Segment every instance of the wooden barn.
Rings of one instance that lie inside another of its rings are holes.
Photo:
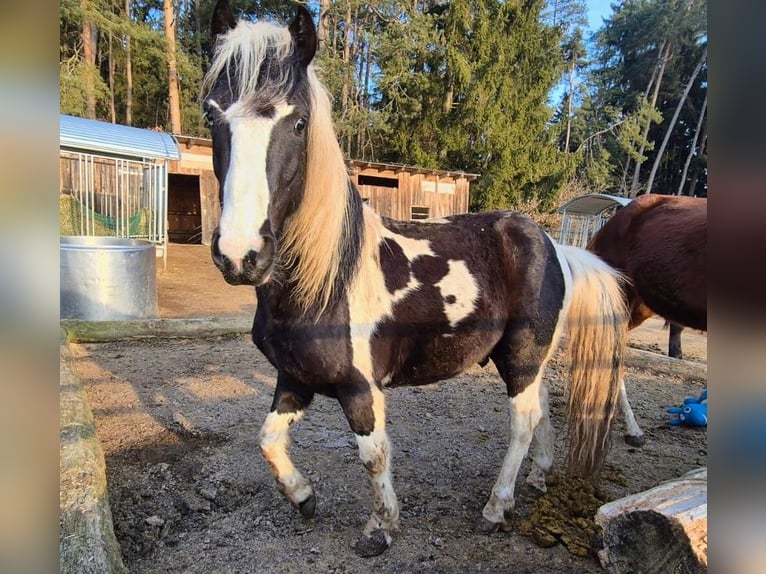
[[[212,143],[210,139],[179,135],[175,137],[178,142],[180,158],[169,163],[169,191],[168,218],[169,233],[171,241],[182,243],[199,243],[210,245],[212,238],[212,233],[219,221],[221,212],[221,202],[219,196],[218,182],[214,174],[212,164]]]
[[[363,198],[381,215],[401,220],[436,218],[468,211],[470,182],[477,179],[479,175],[457,171],[437,170],[404,165],[351,160],[347,162],[350,177],[357,186]],[[218,184],[212,169],[212,143],[211,139],[186,136],[174,136],[178,143],[180,159],[169,162],[168,230],[171,241],[210,244],[212,233],[220,218],[220,202]]]
[[[350,160],[348,162],[351,179],[357,186],[364,200],[380,215],[401,220],[409,220],[435,218],[468,212],[470,185],[480,175],[457,171],[437,170],[406,165]]]

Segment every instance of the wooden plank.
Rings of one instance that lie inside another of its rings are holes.
[[[217,179],[212,171],[205,171],[200,174],[199,183],[201,218],[201,242],[205,245],[211,245],[212,241],[212,234],[220,219],[221,213],[221,208],[219,194],[219,187]]]

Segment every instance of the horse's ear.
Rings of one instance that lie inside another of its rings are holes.
[[[211,36],[214,41],[219,34],[223,34],[236,27],[236,21],[234,17],[233,12],[228,0],[218,0],[214,9],[211,20]]]
[[[303,6],[299,4],[295,18],[289,26],[289,30],[294,42],[297,54],[304,65],[308,65],[311,61],[316,53],[318,40],[316,30],[311,13]]]

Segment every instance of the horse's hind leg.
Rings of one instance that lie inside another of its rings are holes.
[[[552,468],[554,457],[555,430],[550,421],[548,394],[548,384],[543,380],[539,386],[540,392],[541,419],[535,430],[530,448],[531,452],[532,467],[525,482],[543,492],[547,492],[546,481],[546,476]]]
[[[385,427],[385,399],[383,393],[375,384],[361,379],[337,386],[338,398],[351,427],[356,436],[360,458],[369,477],[373,490],[374,508],[361,536],[355,546],[355,551],[362,556],[377,556],[387,549],[391,542],[390,532],[398,528],[399,520],[399,504],[392,484],[391,471],[391,447]]]
[[[674,358],[683,359],[683,356],[681,342],[681,334],[684,328],[683,326],[673,322],[669,322],[669,330],[668,353],[669,357]]]
[[[628,400],[626,389],[624,376],[620,380],[619,397],[619,405],[623,415],[626,427],[626,432],[624,436],[625,443],[634,447],[641,447],[647,442],[643,432],[637,422],[634,414]]]
[[[480,529],[490,533],[505,524],[505,515],[515,506],[514,489],[521,464],[528,451],[537,428],[544,416],[544,406],[546,420],[536,439],[535,462],[537,469],[533,469],[531,481],[544,484],[544,476],[552,464],[552,429],[547,417],[547,392],[541,388],[544,369],[553,347],[535,344],[535,335],[531,328],[521,328],[505,338],[514,342],[501,352],[493,352],[492,358],[507,386],[509,398],[509,445],[499,474],[488,501],[483,508]]]
[[[293,504],[297,507],[305,518],[310,518],[314,515],[316,503],[314,492],[309,482],[292,463],[288,453],[289,439],[289,427],[302,418],[313,397],[313,392],[289,377],[279,373],[271,410],[262,426],[260,444],[263,455],[270,466],[277,483],[278,490]]]

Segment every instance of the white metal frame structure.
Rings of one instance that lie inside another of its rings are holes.
[[[152,241],[166,265],[168,237],[168,160],[181,158],[176,141],[169,134],[62,115],[60,129],[60,193],[72,196],[73,209],[78,213],[77,222],[80,228],[70,231],[85,236],[104,235]]]
[[[576,198],[559,207],[557,211],[563,215],[558,241],[563,244],[585,248],[590,239],[608,220],[613,215],[615,210],[625,206],[633,199],[603,194],[588,194]]]

